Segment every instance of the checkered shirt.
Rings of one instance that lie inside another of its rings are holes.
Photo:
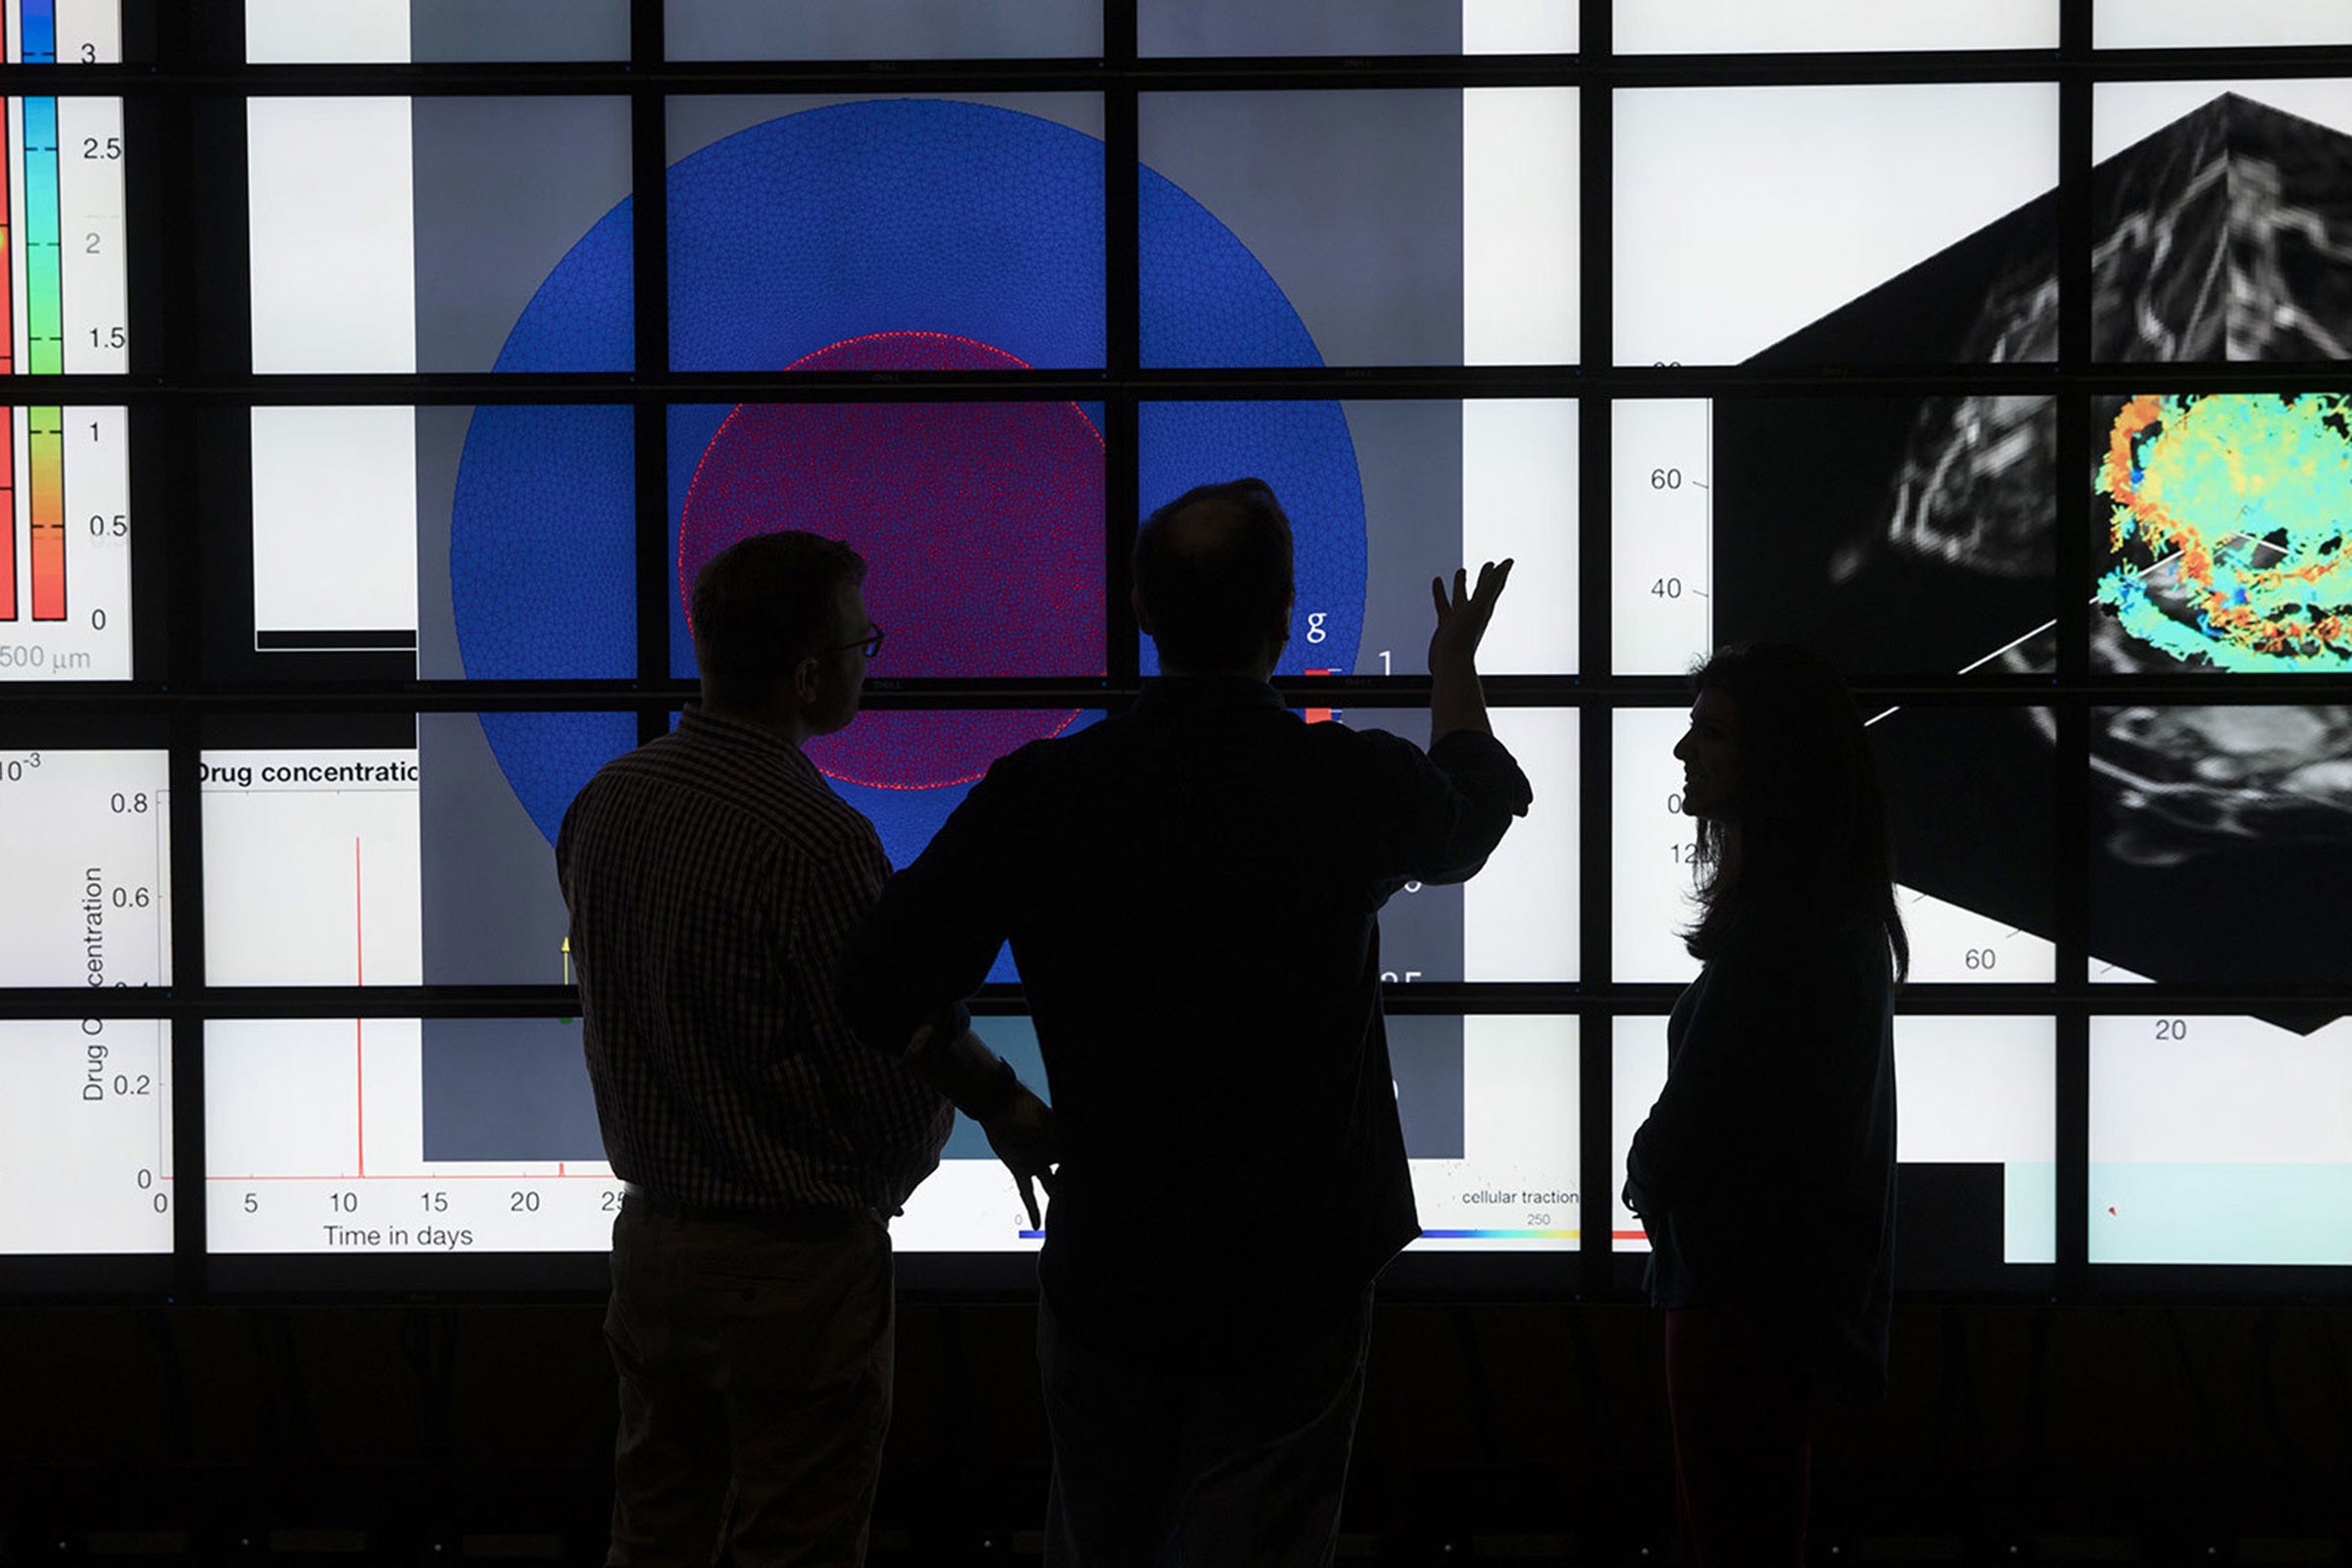
[[[675,731],[607,764],[568,808],[556,850],[583,1006],[586,1054],[608,1155],[617,1175],[670,1201],[717,1210],[768,1212],[874,1208],[890,1214],[934,1167],[953,1124],[951,1106],[890,1055],[862,1045],[846,1024],[834,994],[837,954],[877,899],[891,869],[872,825],[834,795],[800,750],[763,729],[690,709]]]

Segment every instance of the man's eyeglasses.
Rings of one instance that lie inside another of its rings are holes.
[[[878,656],[886,635],[884,629],[870,623],[865,636],[858,640],[825,649],[825,653],[844,651],[851,648],[861,648],[866,658],[870,660]]]

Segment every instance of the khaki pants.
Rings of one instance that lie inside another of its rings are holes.
[[[887,1227],[873,1215],[845,1216],[838,1233],[790,1238],[758,1225],[654,1211],[632,1200],[614,1225],[612,1297],[604,1326],[620,1383],[611,1568],[697,1567],[723,1560],[744,1568],[862,1563],[892,1392],[893,1284]]]

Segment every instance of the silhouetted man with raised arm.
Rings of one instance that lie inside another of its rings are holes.
[[[608,1157],[628,1188],[614,1228],[607,1333],[621,1390],[611,1565],[708,1564],[722,1536],[733,1565],[861,1563],[892,1390],[893,1269],[887,1220],[935,1165],[951,1128],[949,1101],[975,1117],[1017,1172],[1035,1172],[1051,1154],[1046,1110],[965,1028],[959,1005],[923,1017],[921,1050],[879,1055],[849,1031],[833,988],[842,944],[878,896],[890,868],[872,825],[834,795],[800,748],[855,718],[866,663],[883,640],[862,607],[863,561],[846,545],[793,530],[740,540],[704,566],[691,599],[704,700],[668,734],[605,766],[570,805],[556,849],[582,995],[586,1051]]]
[[[1436,591],[1431,752],[1386,735],[1302,723],[1270,684],[1295,609],[1291,527],[1270,489],[1249,479],[1195,489],[1151,516],[1135,546],[1135,609],[1163,667],[1130,710],[1071,737],[1035,743],[999,761],[884,898],[849,951],[842,994],[854,1027],[876,1044],[904,1040],[927,1012],[971,994],[1009,938],[1047,1066],[1060,1159],[1041,1261],[1039,1354],[1055,1455],[1045,1551],[1048,1564],[1314,1564],[1329,1561],[1364,1375],[1374,1274],[1418,1231],[1383,1022],[1376,912],[1406,879],[1454,883],[1474,874],[1531,797],[1524,774],[1489,731],[1473,656],[1510,564],[1483,570],[1476,593]]]

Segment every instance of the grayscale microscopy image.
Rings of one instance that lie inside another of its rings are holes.
[[[2352,707],[2263,704],[2223,706],[2132,706],[2092,710],[2092,836],[2090,947],[2094,981],[2110,965],[2167,982],[2316,984],[2339,978],[2352,921],[2338,893],[2352,874]]]
[[[2352,136],[2230,92],[2097,167],[2093,177],[2099,226],[2092,258],[2094,352],[2101,359],[2133,362],[2189,360],[2286,361],[2352,358]]]

